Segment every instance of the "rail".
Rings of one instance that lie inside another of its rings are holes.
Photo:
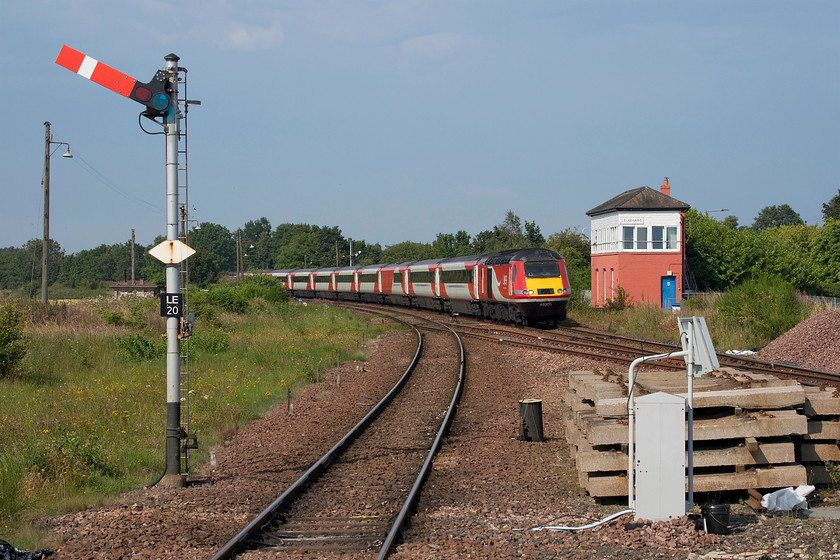
[[[253,548],[251,544],[276,520],[286,511],[299,495],[313,483],[336,459],[373,421],[386,408],[405,385],[418,363],[423,349],[423,336],[418,328],[390,315],[393,320],[399,321],[413,328],[418,338],[418,346],[411,363],[395,385],[351,430],[322,457],[311,466],[307,471],[232,539],[216,552],[211,560],[226,560],[247,549]],[[458,378],[452,399],[422,466],[399,512],[394,517],[389,530],[380,547],[378,558],[386,558],[411,510],[430,469],[434,456],[450,426],[463,388],[465,372],[465,355],[463,345],[456,332],[449,329],[458,342],[460,357]]]

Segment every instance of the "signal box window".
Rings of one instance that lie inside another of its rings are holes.
[[[668,227],[667,232],[666,249],[677,249],[678,244],[677,231],[677,227]]]
[[[636,249],[647,249],[648,237],[648,231],[646,227],[636,227]]]
[[[652,235],[652,249],[656,250],[663,249],[664,231],[664,226],[653,226],[651,231]]]
[[[634,235],[634,228],[625,226],[623,229],[623,249],[628,250],[633,249]]]

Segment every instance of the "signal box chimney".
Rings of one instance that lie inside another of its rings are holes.
[[[661,193],[667,196],[671,196],[671,188],[669,184],[668,177],[665,177],[663,183],[660,188]]]

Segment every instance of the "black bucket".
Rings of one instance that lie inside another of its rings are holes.
[[[525,399],[519,401],[519,413],[521,417],[519,431],[520,438],[526,441],[540,442],[544,440],[542,413],[542,401],[539,399]]]
[[[729,534],[730,510],[730,504],[713,504],[711,505],[705,505],[701,506],[701,512],[706,532],[714,534]]]

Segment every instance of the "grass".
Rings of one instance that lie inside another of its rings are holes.
[[[52,546],[35,522],[40,517],[97,505],[118,493],[149,484],[158,478],[164,469],[165,386],[164,327],[157,300],[100,298],[76,303],[50,304],[28,303],[29,322],[25,334],[30,348],[19,371],[0,379],[0,535],[20,548],[33,549]],[[303,385],[319,379],[324,370],[348,359],[361,359],[360,343],[379,333],[348,312],[315,303],[303,307],[280,299],[274,286],[247,286],[241,290],[231,286],[189,295],[199,318],[193,335],[188,341],[190,356],[190,428],[198,437],[199,449],[190,456],[193,467],[203,462],[209,450]],[[742,308],[757,313],[753,306],[720,305],[721,296],[710,295],[691,299],[679,312],[680,316],[705,315],[716,349],[741,349],[770,342],[772,333],[763,327],[770,323],[777,328],[823,309],[787,304],[794,317],[762,323],[761,333],[751,332]],[[638,303],[621,310],[592,309],[584,305],[570,306],[570,322],[644,339],[679,343],[675,313]],[[748,293],[743,298],[749,303],[755,297]]]
[[[0,536],[20,548],[34,549],[51,546],[34,522],[41,517],[101,504],[109,496],[155,482],[165,468],[165,359],[163,341],[164,326],[157,300],[130,299],[119,302],[102,299],[45,308],[33,303],[26,335],[31,347],[18,373],[0,379]],[[217,310],[198,321],[190,343],[190,430],[197,435],[200,448],[190,456],[193,467],[204,461],[208,450],[306,383],[317,380],[326,369],[345,359],[360,359],[359,345],[367,338],[378,334],[349,312],[322,305],[268,304],[256,297],[245,314]],[[144,351],[125,350],[137,346]]]
[[[785,305],[774,306],[748,291],[746,293],[724,294],[700,294],[683,303],[679,311],[665,310],[647,303],[635,303],[621,310],[599,309],[579,305],[569,309],[569,318],[571,322],[606,331],[651,341],[679,344],[679,332],[676,317],[701,316],[705,318],[716,351],[757,349],[761,348],[803,320],[826,309],[824,306],[795,298],[793,294],[785,294],[781,300]]]

